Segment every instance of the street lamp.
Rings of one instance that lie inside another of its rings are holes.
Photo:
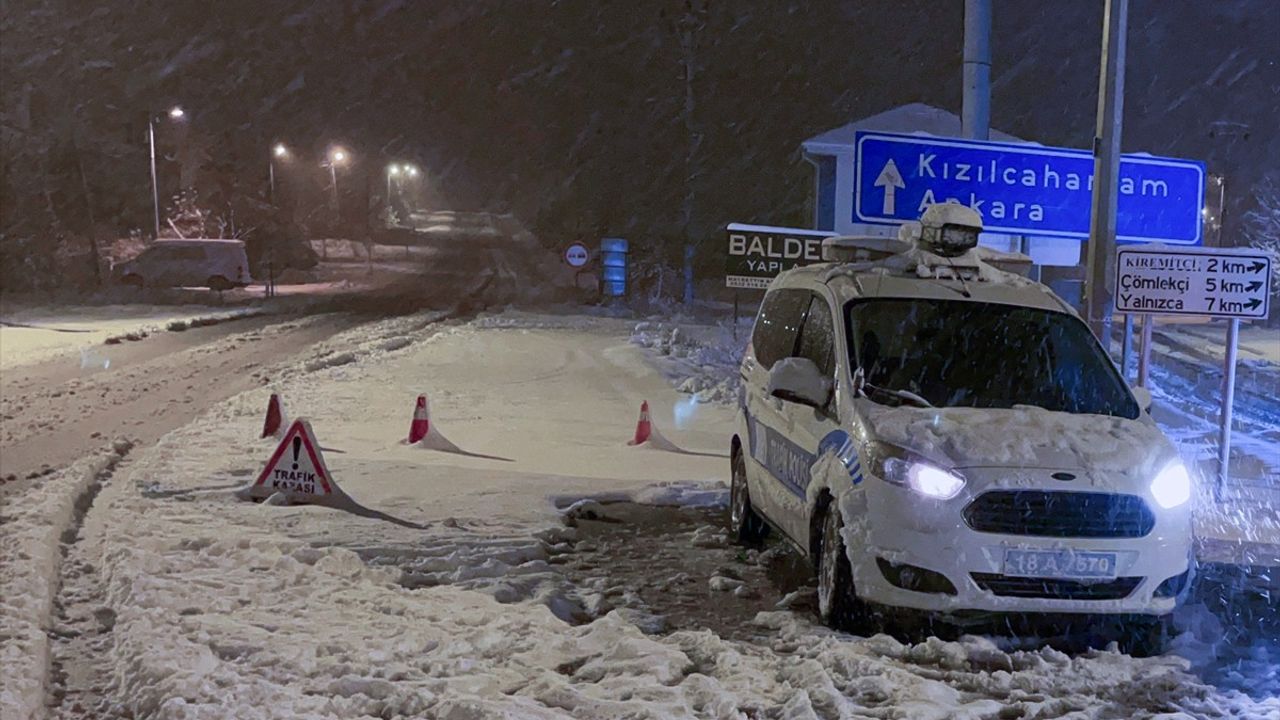
[[[276,160],[284,160],[289,156],[289,152],[286,146],[282,143],[276,143],[272,149],[271,157],[269,160],[269,196],[270,204],[275,205],[275,177],[274,166]]]
[[[334,147],[329,150],[328,157],[328,165],[331,175],[332,196],[335,215],[340,217],[339,195],[337,185],[336,166],[347,163],[348,157],[347,151],[340,147]]]
[[[159,238],[160,227],[157,174],[155,144],[155,124],[158,117],[157,113],[148,111],[148,136],[150,159],[150,167],[153,201],[154,237]],[[169,118],[176,121],[183,119],[185,114],[181,107],[175,106],[166,112]]]
[[[387,177],[386,200],[387,206],[390,207],[392,190],[392,179],[400,174],[401,170],[400,166],[396,164],[390,164],[387,168]]]

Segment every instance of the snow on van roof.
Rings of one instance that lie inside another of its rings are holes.
[[[917,245],[899,253],[872,261],[852,263],[820,263],[797,268],[783,274],[799,282],[817,282],[830,286],[842,301],[862,297],[910,297],[965,300],[1024,306],[1075,314],[1074,309],[1055,295],[1044,285],[1015,273],[999,269],[992,263],[1017,261],[1021,256],[978,247],[956,257],[943,257]]]

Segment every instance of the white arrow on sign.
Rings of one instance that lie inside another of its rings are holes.
[[[886,163],[874,182],[874,186],[884,188],[884,194],[882,214],[887,215],[893,215],[895,211],[895,193],[897,188],[905,188],[905,183],[893,159],[891,157]]]

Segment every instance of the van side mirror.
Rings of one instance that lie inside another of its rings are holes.
[[[817,408],[823,408],[829,403],[833,389],[832,380],[824,376],[813,361],[806,358],[788,357],[776,362],[769,373],[767,391],[769,395],[786,401],[798,403]]]
[[[1149,413],[1153,403],[1153,396],[1147,388],[1143,387],[1132,387],[1131,391],[1141,410]]]

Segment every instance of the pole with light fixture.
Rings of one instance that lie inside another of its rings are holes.
[[[271,205],[275,206],[275,173],[274,168],[276,160],[283,160],[288,157],[289,153],[287,147],[282,143],[276,143],[273,147],[269,163],[269,200]]]
[[[387,184],[386,189],[386,204],[389,209],[391,206],[392,185],[393,178],[399,175],[401,170],[399,165],[393,164],[388,165],[386,179]]]
[[[148,110],[148,137],[150,161],[150,170],[153,200],[154,237],[158,239],[160,231],[160,213],[159,209],[157,171],[155,141],[155,123],[158,115],[154,112]],[[175,120],[181,120],[185,114],[181,107],[175,106],[167,112],[169,118]]]
[[[331,176],[332,202],[335,215],[335,218],[340,218],[340,205],[336,171],[337,165],[345,163],[348,157],[346,151],[341,148],[332,148],[328,154],[328,166]]]

